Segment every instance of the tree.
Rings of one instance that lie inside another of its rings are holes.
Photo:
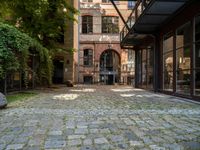
[[[60,36],[62,36],[64,30],[66,26],[66,19],[68,19],[74,21],[73,13],[74,14],[78,13],[78,11],[72,6],[64,0],[0,0],[1,1],[0,12],[1,17],[8,20],[11,23],[18,26],[20,30],[21,30],[42,43],[42,45],[49,49],[54,49],[58,47],[57,44],[59,40]],[[65,11],[63,10],[67,10],[67,12]]]
[[[25,85],[27,82],[27,78],[26,73],[29,68],[28,67],[28,61],[29,55],[31,50],[33,50],[39,54],[39,63],[40,65],[38,69],[37,74],[41,77],[46,76],[45,77],[45,79],[41,78],[41,80],[45,80],[50,84],[51,84],[52,72],[52,62],[47,49],[45,48],[39,43],[26,34],[21,32],[13,26],[2,23],[0,23],[0,75],[0,80],[5,78],[7,73],[9,72],[13,72],[19,70],[21,70],[24,74],[24,81]]]

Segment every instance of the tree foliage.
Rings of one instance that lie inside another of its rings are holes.
[[[70,20],[74,21],[75,20],[73,16],[75,15],[72,15],[78,12],[78,11],[71,6],[66,0],[0,0],[1,2],[0,13],[1,17],[6,18],[14,24],[19,26],[19,28],[31,36],[40,41],[43,45],[49,49],[51,49],[56,48],[58,39],[61,37],[65,28],[66,20]],[[67,12],[63,11],[66,8]]]
[[[40,65],[37,72],[39,76],[40,74],[41,76],[41,83],[43,79],[44,80],[45,80],[50,84],[51,84],[52,72],[52,62],[47,49],[45,48],[39,43],[26,34],[19,31],[19,30],[12,26],[4,23],[0,23],[0,75],[0,79],[4,79],[7,72],[11,72],[15,71],[20,70],[24,73],[24,83],[27,83],[27,75],[28,65],[28,61],[30,54],[30,50],[34,50],[35,52],[39,53],[39,63]]]

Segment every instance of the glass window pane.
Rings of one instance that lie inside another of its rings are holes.
[[[177,29],[176,36],[176,48],[179,48],[187,45],[190,44],[191,33],[190,30],[190,24],[189,22],[185,24]]]
[[[182,70],[181,68],[177,70],[177,90],[175,90],[179,93],[188,94],[190,94],[190,70]]]
[[[195,68],[196,68],[200,69],[200,43],[196,43],[195,48]]]
[[[177,69],[183,69],[181,70],[190,69],[190,65],[191,61],[190,56],[190,48],[188,47],[184,47],[186,48],[181,48],[177,50],[176,55],[177,55],[176,59],[177,63]]]
[[[148,50],[144,49],[142,51],[142,61],[146,61],[146,55],[147,51]]]
[[[163,58],[164,60],[164,70],[169,71],[173,71],[173,52],[169,52],[169,53],[164,54]]]
[[[195,71],[195,95],[200,96],[200,69],[199,69]]]
[[[163,74],[164,88],[163,86],[164,90],[170,91],[173,91],[173,72],[172,71],[168,71],[165,69],[163,73]]]
[[[200,41],[200,16],[199,16],[195,18],[195,39],[196,43],[198,41]]]
[[[93,17],[91,16],[82,16],[82,33],[92,33],[93,31]]]
[[[169,35],[164,36],[163,49],[163,53],[165,53],[169,51],[172,51],[173,49],[173,38],[172,33],[167,34]]]

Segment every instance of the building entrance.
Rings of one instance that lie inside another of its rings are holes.
[[[100,61],[100,82],[107,85],[112,85],[118,82],[120,77],[120,58],[118,53],[113,50],[109,50],[111,49],[105,51],[101,54]]]

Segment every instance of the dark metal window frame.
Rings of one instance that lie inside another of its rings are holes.
[[[82,17],[82,33],[85,34],[93,33],[93,16],[89,15],[85,15],[83,16]]]
[[[102,33],[112,34],[116,34],[119,33],[119,17],[117,16],[102,16]]]
[[[91,49],[84,49],[83,53],[84,63],[83,61],[84,66],[86,66],[91,67],[93,64],[93,50]]]

